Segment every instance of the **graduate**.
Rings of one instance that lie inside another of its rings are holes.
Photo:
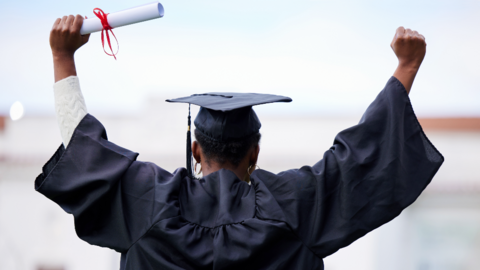
[[[425,38],[415,31],[401,27],[397,29],[391,46],[399,61],[398,67],[366,111],[358,124],[340,132],[316,164],[275,174],[255,167],[259,155],[260,123],[252,107],[261,104],[292,101],[287,97],[273,95],[230,93],[203,93],[168,101],[200,105],[200,110],[194,121],[196,139],[187,150],[187,166],[171,173],[152,163],[136,161],[138,154],[108,141],[105,129],[95,117],[88,114],[76,75],[74,52],[87,42],[89,37],[78,34],[84,19],[78,15],[57,19],[50,34],[50,43],[53,55],[55,76],[54,92],[57,117],[63,141],[35,181],[35,189],[74,216],[76,232],[80,238],[91,244],[114,249],[121,254],[121,269],[136,270],[173,269],[324,269],[323,259],[394,218],[415,201],[432,179],[444,160],[425,135],[414,113],[408,95],[426,52]],[[189,159],[192,155],[202,168],[203,176],[200,180],[193,177]]]

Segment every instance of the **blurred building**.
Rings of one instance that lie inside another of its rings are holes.
[[[446,161],[431,184],[418,200],[395,220],[329,257],[325,261],[327,270],[381,270],[461,270],[480,269],[480,185],[480,177],[476,169],[480,166],[480,118],[466,119],[423,119],[422,123],[429,138],[445,157]],[[120,256],[112,250],[91,246],[78,238],[75,233],[72,216],[34,190],[34,181],[43,166],[61,143],[61,139],[54,116],[31,116],[14,122],[5,117],[0,117],[0,269],[11,270],[108,270],[118,269]],[[185,141],[187,106],[167,104],[152,98],[149,103],[139,115],[109,116],[97,116],[106,128],[110,140],[124,147],[140,153],[139,160],[151,161],[170,171],[185,165]],[[322,158],[324,151],[328,150],[336,133],[355,124],[360,119],[345,119],[264,115],[259,114],[263,126],[260,158],[258,164],[261,168],[275,172],[307,165],[312,165]]]

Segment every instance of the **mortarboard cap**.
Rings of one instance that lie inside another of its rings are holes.
[[[276,102],[292,102],[291,98],[276,95],[249,93],[244,93],[212,92],[214,93],[196,94],[180,98],[166,100],[169,102],[173,102],[194,104],[201,107],[199,112],[194,122],[197,129],[206,136],[214,140],[223,142],[239,140],[253,134],[257,133],[261,126],[260,122],[255,112],[253,110],[251,106]]]
[[[256,114],[251,106],[277,102],[292,102],[291,98],[283,96],[267,94],[245,93],[215,92],[202,94],[196,94],[186,97],[165,100],[168,102],[185,103],[197,105],[201,107],[199,112],[194,122],[197,129],[204,135],[216,141],[224,142],[237,141],[259,132],[261,124]],[[191,156],[190,113],[189,111],[188,121],[187,144],[187,169],[191,175]]]

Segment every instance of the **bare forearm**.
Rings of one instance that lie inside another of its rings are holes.
[[[69,55],[55,54],[53,56],[54,68],[54,72],[55,82],[57,82],[61,80],[70,76],[75,76],[77,75],[75,65],[74,58],[73,54]]]
[[[408,95],[410,91],[414,81],[416,75],[419,69],[418,67],[413,67],[400,64],[399,65],[393,75],[396,78],[402,83],[405,88],[407,92]]]

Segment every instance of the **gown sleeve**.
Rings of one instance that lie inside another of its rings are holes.
[[[412,204],[429,183],[445,159],[427,139],[414,113],[405,88],[396,78],[392,77],[363,115],[360,123],[339,133],[336,137],[332,147],[324,153],[323,159],[313,166],[309,166],[283,172],[271,178],[269,188],[284,213],[287,223],[308,248],[318,256],[323,258],[350,244],[367,233],[398,216],[404,208]]]
[[[118,146],[108,140],[103,125],[88,113],[78,125],[66,149],[62,144],[53,156],[45,165],[42,172],[35,181],[35,189],[56,203],[68,213],[73,213],[77,235],[82,239],[91,244],[114,249],[123,253],[151,227],[155,219],[175,216],[179,213],[176,208],[168,203],[168,193],[178,181],[172,181],[173,175],[151,163],[136,161],[138,154]],[[156,196],[163,198],[156,202]]]

